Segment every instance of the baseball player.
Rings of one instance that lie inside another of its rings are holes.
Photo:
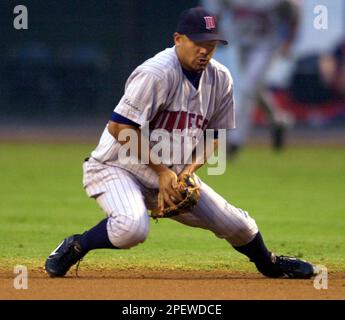
[[[291,45],[295,37],[298,22],[297,7],[294,0],[203,0],[205,7],[224,20],[230,17],[230,24],[222,23],[224,32],[236,49],[238,69],[238,80],[235,92],[236,107],[236,121],[237,125],[235,130],[230,130],[228,135],[229,141],[229,155],[234,156],[245,144],[251,129],[253,112],[256,105],[260,107],[267,115],[271,123],[272,143],[273,148],[280,149],[284,146],[286,129],[294,124],[293,115],[277,107],[273,97],[265,87],[265,77],[272,62],[278,51],[284,56],[288,56]]]
[[[148,210],[162,210],[181,201],[182,193],[178,192],[177,185],[182,176],[193,174],[199,186],[200,197],[196,205],[183,213],[172,217],[177,221],[191,227],[203,228],[211,231],[219,238],[224,239],[238,251],[249,257],[261,273],[269,277],[311,278],[314,274],[314,268],[312,264],[298,259],[276,255],[267,249],[256,224],[247,212],[233,206],[197,177],[194,173],[202,165],[195,161],[196,157],[186,164],[162,163],[155,161],[155,140],[150,140],[146,148],[138,148],[135,157],[138,161],[127,162],[122,159],[122,148],[132,139],[122,138],[123,131],[138,133],[135,139],[141,147],[148,141],[147,136],[141,134],[149,121],[149,136],[158,132],[185,132],[193,134],[196,145],[205,141],[203,132],[207,129],[214,129],[213,141],[216,148],[218,141],[217,130],[234,128],[233,82],[228,69],[216,61],[212,57],[218,43],[228,43],[218,34],[215,17],[200,7],[184,10],[179,17],[174,39],[174,46],[159,53],[136,68],[127,80],[124,95],[116,106],[96,148],[86,160],[83,166],[84,174],[83,183],[88,196],[95,199],[107,216],[90,230],[80,234],[76,234],[64,239],[46,260],[45,268],[50,277],[63,277],[68,270],[91,250],[103,248],[118,249],[127,249],[145,241],[149,231],[149,219]],[[147,149],[154,155],[146,164],[139,161],[146,157]]]

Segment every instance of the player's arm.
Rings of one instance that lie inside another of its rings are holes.
[[[177,187],[177,177],[176,173],[163,164],[155,164],[159,163],[158,156],[149,148],[149,143],[145,137],[141,134],[141,130],[139,128],[135,123],[128,121],[127,123],[121,123],[113,121],[109,121],[108,126],[108,131],[117,141],[123,145],[131,142],[129,136],[125,135],[127,139],[120,139],[120,134],[122,130],[132,130],[136,133],[138,145],[132,147],[137,149],[137,154],[139,163],[141,159],[146,159],[150,162],[147,164],[159,177],[159,181],[160,187],[158,199],[158,207],[164,209],[164,205],[165,203],[170,206],[174,206],[171,196],[175,198],[180,201],[182,201],[181,194],[175,190]],[[142,149],[142,144],[145,146]],[[141,140],[146,139],[146,141]],[[120,119],[124,122],[123,119]]]
[[[204,143],[204,151],[203,155],[196,155],[197,148],[194,150],[191,163],[184,168],[180,174],[180,176],[185,174],[194,172],[204,165],[207,161],[218,149],[219,142],[218,137],[218,129],[222,128],[225,129],[234,127],[234,119],[233,96],[233,83],[232,78],[228,70],[224,73],[222,73],[223,77],[220,82],[223,83],[223,88],[220,94],[222,98],[217,106],[216,111],[213,115],[208,124],[207,128],[214,130],[213,142],[211,146],[209,145],[206,133],[204,133],[204,140],[198,143]]]
[[[295,39],[297,34],[300,17],[299,16],[299,9],[297,5],[293,1],[289,0],[285,0],[277,7],[276,11],[278,16],[281,21],[282,25],[281,30],[282,30],[281,35],[282,39],[281,52],[284,56],[285,55],[289,54],[291,45]]]
[[[121,144],[125,144],[129,140],[121,141],[118,138],[123,129],[133,129],[137,134],[138,146],[134,146],[137,148],[137,158],[143,163],[152,169],[159,176],[159,184],[158,205],[159,209],[163,209],[166,204],[172,207],[171,197],[180,200],[180,193],[176,193],[175,188],[177,188],[177,174],[163,164],[155,164],[160,163],[160,159],[150,148],[149,138],[142,134],[140,130],[147,122],[152,120],[159,111],[159,106],[164,105],[166,100],[169,84],[168,80],[146,69],[142,71],[140,68],[135,70],[127,80],[124,94],[120,101],[115,108],[108,126],[109,131]]]

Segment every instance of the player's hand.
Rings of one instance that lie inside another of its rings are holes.
[[[177,190],[177,176],[175,172],[167,168],[167,169],[159,173],[159,186],[158,203],[158,207],[161,211],[165,208],[165,204],[166,204],[170,207],[174,207],[175,205],[174,201],[179,202],[183,200],[182,196]]]

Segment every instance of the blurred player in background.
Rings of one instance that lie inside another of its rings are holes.
[[[218,16],[219,20],[230,18],[229,30],[222,30],[224,35],[228,37],[230,44],[235,46],[238,56],[239,77],[235,89],[236,113],[236,129],[228,131],[228,153],[230,157],[234,156],[244,145],[251,129],[253,113],[255,106],[259,106],[267,115],[271,124],[272,144],[274,149],[279,150],[284,146],[286,129],[294,124],[294,119],[292,115],[278,107],[269,91],[265,87],[264,80],[269,67],[274,57],[278,54],[289,56],[291,46],[295,38],[298,22],[298,9],[296,1],[290,0],[203,0],[202,5]]]
[[[320,57],[319,64],[321,76],[325,84],[331,91],[335,99],[345,99],[345,37],[337,44],[333,51]]]

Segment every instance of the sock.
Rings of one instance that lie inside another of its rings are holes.
[[[234,249],[247,256],[253,262],[263,262],[272,263],[271,258],[271,251],[270,253],[264,243],[263,239],[260,233],[261,232],[258,232],[252,241],[247,244],[243,246],[238,247],[234,247]]]
[[[95,226],[81,235],[80,242],[81,246],[83,250],[88,251],[95,249],[99,249],[106,248],[116,249],[116,247],[112,245],[108,237],[107,228],[107,223],[108,219],[106,218],[100,222]]]
[[[258,270],[259,271],[266,276],[271,277],[277,277],[281,276],[281,272],[275,265],[271,258],[271,252],[267,248],[264,243],[263,239],[259,231],[253,240],[247,244],[243,246],[238,247],[234,247],[234,249],[245,255],[249,257],[250,261],[254,262]]]

